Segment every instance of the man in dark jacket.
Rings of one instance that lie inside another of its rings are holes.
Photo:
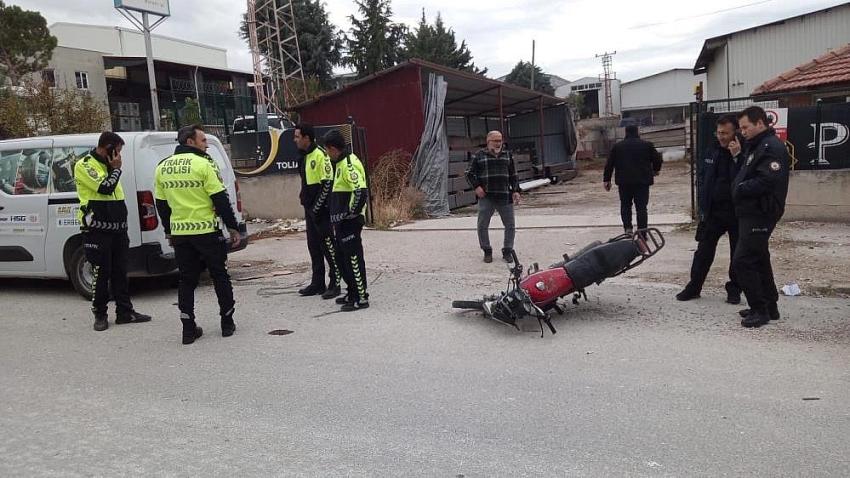
[[[494,213],[498,212],[504,226],[504,237],[502,256],[505,262],[511,262],[515,236],[515,227],[514,204],[518,204],[520,199],[518,178],[512,156],[503,146],[503,137],[499,131],[490,131],[487,136],[487,148],[476,153],[472,158],[466,172],[467,181],[473,187],[478,200],[478,214],[477,229],[480,246],[484,253],[484,262],[488,263],[492,262],[492,249],[489,237],[489,225]]]
[[[295,127],[294,140],[301,156],[299,167],[301,182],[300,200],[304,208],[307,231],[307,242],[312,268],[311,283],[298,291],[301,296],[311,296],[321,294],[322,299],[333,299],[340,295],[341,275],[336,262],[336,253],[329,210],[329,202],[334,179],[333,165],[325,150],[316,143],[315,131],[312,125],[301,123]],[[328,286],[325,285],[325,261],[328,265]]]
[[[741,161],[745,161],[732,183],[732,196],[736,214],[739,221],[739,239],[733,259],[733,267],[737,275],[737,279],[746,296],[749,309],[741,311],[743,327],[758,327],[779,318],[777,290],[770,260],[769,247],[769,238],[784,212],[789,183],[790,163],[788,152],[771,127],[765,111],[761,107],[753,106],[744,110],[738,117],[742,135],[747,139]],[[742,152],[733,146],[730,151],[735,155]]]
[[[704,283],[714,259],[718,242],[724,234],[728,234],[731,251],[730,258],[734,256],[738,234],[738,225],[732,200],[731,185],[739,170],[739,163],[729,150],[730,145],[739,147],[741,139],[737,137],[738,121],[735,115],[726,115],[717,120],[716,141],[704,159],[698,175],[699,221],[697,228],[696,238],[698,245],[694,255],[689,282],[681,292],[676,295],[677,300],[684,301],[699,298]],[[730,260],[729,279],[725,286],[727,293],[726,303],[739,304],[741,291],[736,281],[736,276]]]
[[[116,324],[123,324],[147,322],[151,320],[150,316],[136,312],[130,299],[127,277],[127,266],[129,250],[128,215],[123,188],[120,181],[123,163],[121,153],[125,141],[114,132],[106,131],[101,134],[96,148],[80,159],[74,166],[74,176],[80,207],[78,218],[82,224],[84,252],[94,275],[92,306],[95,320],[93,326],[95,331],[105,331],[108,327],[107,308],[111,295],[116,305]]]
[[[652,143],[640,139],[637,126],[631,125],[626,127],[626,138],[613,146],[605,166],[603,179],[605,190],[610,192],[612,172],[615,176],[615,182],[618,187],[621,205],[621,214],[623,226],[627,234],[633,232],[632,217],[632,203],[636,208],[638,229],[645,229],[648,225],[648,215],[647,208],[649,200],[649,190],[654,181],[654,177],[660,172],[662,165],[662,157]]]

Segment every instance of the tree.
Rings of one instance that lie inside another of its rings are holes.
[[[329,89],[333,87],[333,68],[342,63],[343,36],[330,21],[325,7],[320,0],[293,0],[293,10],[303,71],[305,78],[316,78],[323,89]],[[249,41],[249,30],[247,18],[247,14],[243,14],[242,22],[240,26],[239,35],[244,41]],[[267,12],[257,12],[258,22],[266,21]],[[295,65],[285,64],[287,71],[295,70]],[[261,28],[257,35],[266,34]],[[261,51],[263,55],[268,55],[269,51]]]
[[[49,84],[26,79],[14,93],[5,93],[0,96],[0,139],[37,136],[43,134],[69,134],[98,132],[109,126],[109,116],[106,105],[85,91],[73,89],[52,88]]]
[[[584,96],[577,92],[572,92],[566,99],[566,103],[570,108],[572,112],[573,116],[575,120],[579,119],[581,113],[584,108]]]
[[[520,61],[506,77],[504,82],[528,88],[531,88],[531,79],[532,65],[528,62]],[[533,68],[534,74],[534,90],[545,93],[550,95],[554,94],[554,88],[551,84],[549,76],[543,73],[540,67],[535,65]]]
[[[354,15],[348,16],[353,26],[346,38],[347,54],[343,59],[343,63],[354,68],[359,77],[364,77],[398,64],[404,57],[404,41],[408,29],[402,24],[393,23],[391,19],[392,11],[390,5],[390,0],[354,0],[362,17],[357,19]]]
[[[25,75],[43,70],[47,65],[57,44],[57,39],[50,34],[45,20],[40,13],[32,11],[25,11],[17,6],[6,7],[4,2],[0,0],[0,72],[15,86],[19,85],[21,80]]]
[[[447,28],[438,12],[434,25],[428,23],[423,8],[421,20],[414,32],[410,32],[406,35],[404,55],[406,59],[417,58],[449,67],[482,75],[486,74],[487,69],[479,70],[472,61],[472,55],[464,40],[458,47],[454,32],[451,28]]]

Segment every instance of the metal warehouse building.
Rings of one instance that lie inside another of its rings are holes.
[[[694,74],[707,73],[707,100],[713,100],[749,96],[759,85],[796,66],[824,54],[828,50],[838,48],[850,42],[850,1],[837,6],[712,38],[705,41],[693,70]]]
[[[446,156],[427,159],[436,162],[448,162],[448,194],[451,209],[475,202],[474,194],[462,177],[469,154],[483,145],[487,130],[500,130],[505,135],[508,147],[514,152],[520,179],[551,176],[570,177],[574,174],[575,133],[570,112],[563,99],[417,59],[413,59],[355,82],[311,101],[294,107],[303,121],[315,124],[342,124],[353,120],[357,126],[366,128],[369,162],[373,167],[382,154],[398,149],[413,155],[428,134],[427,113],[434,105],[433,78],[441,78],[445,83],[445,100],[436,106],[439,118],[445,117],[445,137],[448,147]]]

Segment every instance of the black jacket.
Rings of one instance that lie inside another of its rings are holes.
[[[654,175],[661,170],[663,159],[652,143],[642,140],[637,135],[633,136],[627,135],[625,139],[617,143],[612,149],[605,166],[604,175],[604,182],[610,182],[612,173],[615,173],[615,182],[618,186],[623,185],[654,185]]]
[[[784,213],[790,173],[790,159],[784,144],[776,137],[774,129],[770,128],[748,142],[739,159],[743,164],[732,185],[732,194],[737,217],[748,217],[767,218],[776,223]]]
[[[742,161],[734,159],[728,149],[715,142],[704,157],[702,166],[699,170],[697,180],[699,216],[700,221],[705,221],[714,215],[725,218],[734,219],[735,215],[731,191],[731,186],[739,171]]]

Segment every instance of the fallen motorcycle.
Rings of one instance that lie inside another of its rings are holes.
[[[572,303],[577,305],[582,297],[587,300],[585,288],[593,284],[601,284],[604,280],[621,274],[636,267],[657,253],[665,244],[663,236],[657,228],[649,228],[611,238],[605,243],[596,241],[584,247],[572,257],[564,253],[563,260],[542,271],[536,262],[525,272],[515,252],[511,253],[512,261],[507,265],[511,276],[507,289],[503,292],[476,300],[458,300],[452,302],[452,308],[481,310],[486,317],[519,329],[518,320],[527,316],[537,318],[543,337],[545,323],[553,334],[557,333],[551,322],[551,313],[564,314],[564,307],[558,301],[572,293]]]

